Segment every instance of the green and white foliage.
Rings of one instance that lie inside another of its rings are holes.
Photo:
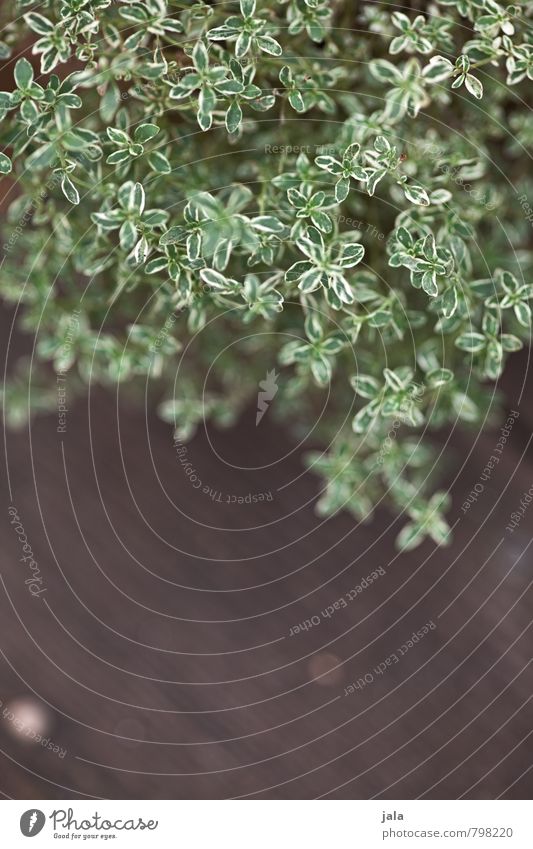
[[[0,173],[12,187],[3,234],[1,293],[5,301],[22,303],[22,329],[35,335],[39,371],[30,392],[37,410],[54,405],[54,393],[46,389],[47,363],[56,368],[71,315],[77,311],[77,331],[69,346],[69,387],[79,392],[89,380],[106,384],[148,376],[158,382],[160,399],[171,398],[177,355],[194,335],[195,352],[182,367],[178,401],[162,400],[160,414],[176,424],[180,438],[190,438],[204,416],[229,425],[254,395],[266,369],[280,365],[282,389],[271,412],[321,437],[330,449],[307,458],[324,483],[317,510],[325,516],[346,508],[361,522],[384,500],[409,518],[398,542],[410,548],[427,536],[441,545],[449,540],[444,495],[431,492],[432,449],[427,431],[457,422],[483,422],[490,402],[485,383],[499,379],[509,354],[521,348],[531,332],[533,182],[526,177],[533,138],[533,119],[526,107],[533,78],[532,2],[508,5],[492,0],[433,0],[418,12],[371,0],[229,0],[223,3],[184,0],[4,0],[0,53],[13,82],[0,96]],[[19,423],[26,407],[25,373],[19,372],[4,392],[10,422]],[[210,367],[218,389],[202,399],[201,386]],[[313,425],[326,393],[329,400],[318,431]]]

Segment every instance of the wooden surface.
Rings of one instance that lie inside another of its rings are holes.
[[[223,494],[218,502],[193,486],[184,473],[168,426],[124,401],[98,391],[69,409],[66,434],[58,435],[56,415],[36,419],[29,430],[6,436],[8,472],[3,496],[0,691],[3,704],[28,695],[49,707],[52,740],[67,751],[65,757],[17,738],[0,715],[1,792],[14,798],[225,798],[229,797],[332,798],[528,798],[532,791],[531,549],[533,506],[512,535],[504,527],[533,481],[533,458],[529,445],[533,418],[527,354],[521,354],[503,380],[508,408],[520,410],[502,458],[477,503],[464,515],[460,505],[479,479],[497,441],[497,434],[455,431],[443,454],[453,498],[454,543],[444,551],[426,543],[410,555],[397,555],[392,544],[399,524],[381,510],[372,523],[360,527],[346,514],[323,522],[312,512],[319,481],[302,470],[301,453],[267,416],[257,429],[252,408],[233,431],[201,431],[187,450],[201,484]],[[40,567],[46,592],[36,599],[29,594],[20,546],[7,510],[13,502]],[[321,613],[378,568],[385,573],[329,618]],[[436,625],[395,663],[390,659],[415,631],[431,621]],[[270,502],[227,503],[227,497],[272,492]],[[290,637],[291,628],[312,617],[320,624]],[[347,697],[344,688],[365,676],[374,680]],[[381,676],[372,671],[380,664],[387,669]]]

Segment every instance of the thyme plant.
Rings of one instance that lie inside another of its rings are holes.
[[[13,76],[12,88],[0,93],[2,172],[8,205],[0,283],[3,300],[21,305],[20,323],[35,339],[35,360],[12,377],[3,394],[8,421],[19,423],[27,410],[28,383],[34,409],[54,408],[57,398],[54,373],[69,376],[68,399],[90,381],[104,384],[149,379],[162,416],[174,424],[180,440],[188,440],[204,417],[229,425],[254,395],[264,375],[277,367],[282,388],[271,411],[303,433],[313,428],[327,396],[318,431],[325,450],[309,454],[306,461],[325,481],[317,508],[325,516],[346,508],[363,521],[383,499],[410,518],[399,537],[400,547],[413,547],[427,535],[441,545],[448,541],[447,496],[432,484],[433,450],[427,431],[458,421],[484,423],[508,354],[521,348],[530,333],[531,266],[528,147],[533,140],[533,119],[527,105],[533,73],[532,2],[506,6],[492,0],[439,0],[426,4],[336,0],[245,0],[213,3],[171,0],[4,0],[0,54]],[[202,391],[209,370],[209,392]]]

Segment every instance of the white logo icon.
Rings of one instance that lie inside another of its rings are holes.
[[[279,376],[274,369],[266,373],[266,378],[259,383],[260,391],[258,394],[257,404],[256,425],[257,427],[268,409],[279,388],[276,382]]]

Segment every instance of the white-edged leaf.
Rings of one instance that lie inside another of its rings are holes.
[[[75,205],[79,204],[80,200],[79,192],[71,180],[68,174],[64,174],[62,178],[61,185],[62,192],[71,204]]]

